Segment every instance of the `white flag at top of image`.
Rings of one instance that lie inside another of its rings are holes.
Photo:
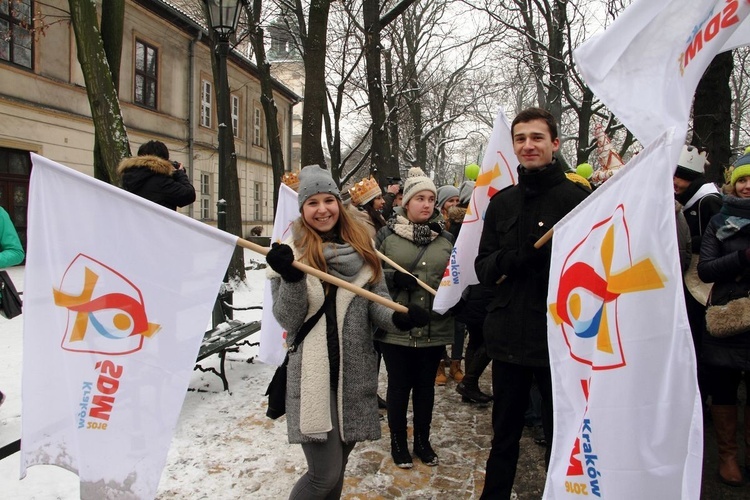
[[[694,93],[700,79],[716,54],[750,42],[750,25],[746,21],[750,8],[750,2],[735,0],[637,0],[624,10],[605,31],[586,41],[573,51],[575,62],[586,83],[594,93],[634,135],[645,146],[671,127],[675,127],[675,165],[687,130]]]
[[[266,280],[264,291],[263,308],[261,323],[261,334],[258,358],[261,362],[278,366],[282,364],[286,354],[286,333],[273,315],[271,287],[270,280]],[[276,213],[272,232],[271,243],[285,241],[291,234],[291,226],[293,221],[300,217],[297,193],[287,185],[282,183],[279,193]]]
[[[79,475],[81,499],[127,498],[154,499],[205,329],[238,237],[209,226],[32,153],[27,258],[25,270],[22,401],[21,477],[29,466],[44,464],[56,465]]]
[[[498,191],[517,183],[517,159],[514,153],[509,121],[501,107],[496,117],[491,135],[486,147],[481,167],[462,226],[433,303],[433,311],[443,314],[458,302],[464,289],[470,285],[479,283],[474,268],[474,261],[478,252],[478,246],[484,223],[484,215],[490,200]]]
[[[699,499],[702,464],[702,410],[697,384],[695,356],[685,308],[678,252],[672,184],[671,129],[655,141],[557,224],[554,229],[548,298],[548,342],[553,385],[554,415],[553,449],[543,498],[549,499],[605,498],[610,499]]]

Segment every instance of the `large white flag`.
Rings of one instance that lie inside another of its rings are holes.
[[[286,333],[274,317],[271,304],[273,304],[270,281],[266,280],[263,303],[267,306],[263,308],[261,323],[261,337],[258,357],[260,361],[268,364],[279,365],[283,362],[286,354]],[[282,184],[279,193],[271,241],[280,242],[286,239],[291,233],[292,222],[300,216],[297,193],[287,185]]]
[[[586,41],[574,51],[574,57],[578,68],[590,88],[636,137],[643,145],[648,145],[664,131],[676,127],[674,147],[677,155],[686,134],[694,92],[702,75],[716,54],[737,46],[747,44],[750,39],[750,24],[746,20],[750,7],[750,2],[734,0],[636,0],[602,33]]]
[[[443,314],[458,302],[464,289],[468,286],[479,282],[474,269],[474,261],[478,252],[478,243],[481,237],[485,213],[491,197],[499,191],[517,182],[516,167],[518,163],[513,148],[510,125],[503,109],[500,108],[496,117],[491,135],[486,148],[481,167],[464,220],[433,304],[433,311]]]
[[[237,238],[32,153],[24,315],[21,477],[29,466],[51,463],[79,475],[82,499],[126,498],[139,499],[154,498],[198,350]]]
[[[661,136],[555,226],[550,270],[548,336],[554,395],[554,433],[552,455],[545,488],[545,499],[578,498],[584,495],[613,499],[656,498],[699,499],[702,461],[702,415],[697,383],[695,358],[685,309],[677,247],[670,153],[673,129]]]

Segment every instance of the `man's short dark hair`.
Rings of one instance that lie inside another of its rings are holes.
[[[531,107],[523,110],[517,114],[512,123],[511,130],[511,136],[514,132],[514,128],[517,123],[526,123],[535,120],[541,119],[547,123],[550,133],[552,142],[558,137],[557,125],[553,116],[545,109],[535,107]]]
[[[166,145],[160,141],[151,140],[141,145],[138,151],[137,156],[144,156],[148,155],[155,156],[165,159],[165,160],[169,160],[169,151]]]

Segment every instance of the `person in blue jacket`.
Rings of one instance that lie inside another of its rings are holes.
[[[20,264],[23,260],[25,256],[18,234],[15,229],[7,212],[4,208],[0,207],[0,269]],[[3,402],[6,396],[0,390],[0,406]]]

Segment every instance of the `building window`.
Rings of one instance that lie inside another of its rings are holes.
[[[239,138],[240,110],[240,100],[239,96],[233,95],[231,97],[231,119],[234,137]]]
[[[262,183],[255,182],[254,185],[254,221],[262,221]]]
[[[261,110],[257,105],[253,109],[253,145],[263,147],[262,136],[262,119]]]
[[[212,84],[208,81],[202,79],[201,86],[201,99],[200,124],[205,127],[211,128],[212,108]]]
[[[204,173],[200,173],[200,218],[204,220],[210,219],[210,198],[211,189],[210,174]]]
[[[157,105],[157,80],[158,50],[154,47],[140,40],[136,40],[135,55],[135,73],[134,100],[136,103],[149,108],[156,109]]]
[[[0,0],[0,59],[31,69],[33,58],[33,33],[32,0]]]

